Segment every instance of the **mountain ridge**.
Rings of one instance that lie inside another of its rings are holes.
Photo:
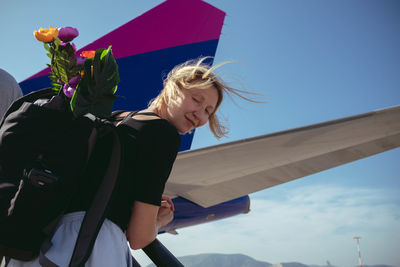
[[[186,267],[248,267],[340,267],[342,266],[331,265],[329,262],[329,265],[314,265],[316,264],[309,265],[298,262],[285,262],[272,264],[272,263],[257,260],[249,256],[242,254],[230,254],[208,253],[202,253],[202,254],[182,256],[177,259]],[[363,265],[363,267],[397,267],[389,265],[379,264],[377,265]],[[154,263],[146,266],[147,267],[155,267]],[[355,264],[353,267],[357,267]]]

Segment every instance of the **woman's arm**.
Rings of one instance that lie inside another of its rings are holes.
[[[131,248],[135,250],[140,249],[148,245],[156,238],[159,228],[169,223],[173,219],[173,215],[174,207],[172,201],[167,197],[163,196],[162,199],[161,207],[154,205],[135,200],[130,220],[126,234]]]

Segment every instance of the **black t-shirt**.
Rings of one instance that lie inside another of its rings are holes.
[[[117,130],[121,144],[121,162],[118,179],[107,213],[107,217],[126,231],[129,220],[134,200],[160,206],[161,202],[161,198],[165,185],[170,173],[180,145],[180,137],[175,127],[167,121],[163,119],[145,120],[137,120],[130,117],[125,119],[122,123],[118,125]],[[88,165],[87,171],[83,178],[83,184],[80,188],[77,196],[70,205],[69,212],[88,209],[102,179],[109,161],[111,150],[111,135],[107,135],[97,142]]]

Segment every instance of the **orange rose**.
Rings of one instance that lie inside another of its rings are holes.
[[[47,43],[54,41],[55,37],[56,39],[58,35],[58,29],[50,26],[49,29],[46,29],[40,28],[39,31],[34,30],[34,35],[37,40],[42,42]]]
[[[92,58],[95,56],[95,52],[97,51],[91,50],[89,51],[82,51],[80,55],[81,57]]]

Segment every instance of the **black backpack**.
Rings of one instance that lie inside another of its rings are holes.
[[[50,89],[44,89],[25,96],[14,102],[5,114],[0,126],[0,263],[2,256],[27,261],[34,259],[47,250],[55,227],[67,208],[70,202],[80,185],[81,175],[85,169],[93,144],[101,137],[109,134],[113,135],[113,144],[110,148],[111,159],[101,184],[83,221],[71,260],[70,266],[83,266],[89,257],[99,230],[105,218],[106,211],[118,174],[120,155],[120,143],[113,124],[106,120],[97,119],[92,115],[82,116],[75,118],[69,110],[65,101],[62,97],[58,96]]]

